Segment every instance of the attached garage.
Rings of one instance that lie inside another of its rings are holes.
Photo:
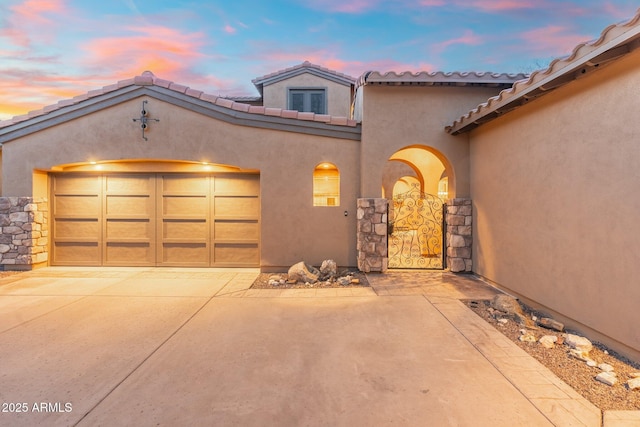
[[[93,174],[83,173],[51,174],[51,218],[52,230],[51,265],[120,266],[240,267],[260,267],[260,178],[258,174],[120,173]]]

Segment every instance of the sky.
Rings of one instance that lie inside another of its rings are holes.
[[[148,69],[158,77],[218,96],[258,96],[251,79],[307,61],[356,77],[367,71],[437,71],[529,73],[546,67],[552,59],[570,54],[577,44],[596,39],[608,25],[631,20],[640,5],[639,0],[212,0],[204,1],[170,0],[0,0],[0,120],[4,120],[140,74]]]

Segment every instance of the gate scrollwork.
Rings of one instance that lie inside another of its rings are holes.
[[[444,203],[439,197],[421,192],[416,184],[410,191],[394,196],[389,215],[388,252],[390,268],[442,269],[444,265],[443,258],[443,219]]]

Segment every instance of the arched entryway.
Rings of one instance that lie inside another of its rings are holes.
[[[388,268],[437,269],[445,269],[445,232],[444,217],[445,201],[455,194],[455,177],[452,167],[443,155],[436,150],[426,146],[408,146],[397,151],[389,158],[383,173],[382,194],[388,201],[389,208],[388,221]]]

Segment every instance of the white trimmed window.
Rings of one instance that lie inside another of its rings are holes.
[[[327,110],[326,95],[326,90],[324,89],[312,88],[314,89],[289,89],[288,96],[288,109],[303,112],[312,112],[318,114],[326,114]]]
[[[333,163],[320,163],[314,170],[313,177],[313,206],[340,206],[340,174],[338,169]]]

